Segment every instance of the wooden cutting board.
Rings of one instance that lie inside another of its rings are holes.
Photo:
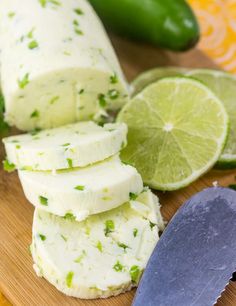
[[[0,173],[0,283],[0,290],[11,304],[19,306],[51,306],[66,305],[89,306],[93,305],[102,306],[127,306],[131,305],[134,291],[117,297],[104,300],[85,301],[67,297],[60,293],[52,286],[43,279],[37,278],[32,268],[32,261],[28,249],[31,242],[31,228],[32,224],[33,208],[27,201],[24,196],[16,173],[9,174],[4,173],[1,168]],[[137,74],[145,70],[156,66],[165,65],[173,65],[191,67],[214,67],[214,64],[199,51],[195,50],[182,54],[175,54],[158,50],[154,48],[131,43],[127,41],[118,39],[113,37],[113,42],[128,80],[132,80]],[[165,193],[158,193],[163,206],[162,211],[165,219],[169,221],[178,208],[192,195],[206,187],[211,186],[214,181],[218,181],[220,185],[227,186],[231,183],[235,183],[236,171],[220,171],[212,170],[211,172],[187,188],[177,192]],[[236,306],[236,283],[231,282],[222,296],[217,306]],[[0,305],[9,305],[5,299],[0,293]],[[1,146],[0,153],[0,159],[4,157],[3,149]]]

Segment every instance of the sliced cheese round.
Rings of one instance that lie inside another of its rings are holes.
[[[136,200],[133,208],[132,201],[108,212],[88,217],[86,221],[78,222],[61,218],[39,209],[35,210],[33,225],[33,240],[31,249],[34,262],[34,267],[37,274],[45,278],[59,290],[68,295],[84,299],[104,298],[122,293],[137,285],[141,275],[154,248],[159,238],[158,231],[163,227],[163,223],[160,213],[158,199],[149,191],[145,191]]]
[[[64,169],[74,167],[83,167],[96,162],[101,161],[118,153],[126,144],[127,128],[125,124],[107,124],[101,127],[92,122],[81,122],[61,127],[42,131],[36,134],[29,134],[14,136],[3,139],[5,146],[8,161],[16,166],[17,169],[46,170],[53,170]]]
[[[78,120],[89,120],[106,115],[109,111],[118,109],[124,104],[128,93],[126,83],[116,56],[102,24],[87,0],[1,0],[0,7],[1,66],[0,72],[3,92],[5,98],[6,120],[10,125],[14,125],[23,130],[32,130],[36,128],[50,128],[74,122]]]
[[[60,171],[55,173],[49,172],[36,172],[24,170],[19,170],[19,177],[21,182],[27,199],[34,205],[51,213],[61,216],[65,216],[69,215],[77,220],[84,220],[87,216],[109,210],[121,205],[129,200],[129,198],[141,192],[143,188],[142,180],[136,169],[131,166],[121,163],[120,158],[116,156],[103,162],[84,168],[75,168],[74,170]]]

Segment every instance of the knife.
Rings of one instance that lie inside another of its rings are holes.
[[[132,306],[213,306],[228,283],[233,274],[236,269],[236,191],[227,188],[213,187],[204,190],[191,198],[180,208],[171,221],[162,235],[149,261],[138,288]]]

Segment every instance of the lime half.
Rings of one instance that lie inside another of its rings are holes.
[[[190,72],[187,74],[205,83],[219,98],[224,104],[229,116],[230,122],[230,129],[228,139],[224,150],[218,161],[217,166],[221,168],[236,168],[236,77],[233,76],[227,73],[215,70],[197,69]]]
[[[141,174],[145,183],[154,189],[165,190],[176,190],[188,185],[210,169],[217,161],[224,147],[227,136],[228,128],[228,116],[222,103],[206,86],[199,82],[190,78],[180,77],[169,77],[161,80],[150,85],[135,97],[123,108],[118,117],[118,121],[127,123],[129,128],[128,137],[128,146],[122,151],[121,156],[122,160],[135,166]]]
[[[155,82],[160,79],[166,77],[181,76],[185,74],[188,70],[188,69],[177,67],[158,67],[146,71],[142,73],[136,78],[135,78],[131,84],[131,88],[132,94],[133,96],[137,94],[143,90],[146,87],[152,83]]]

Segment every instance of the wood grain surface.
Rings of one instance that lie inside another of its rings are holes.
[[[16,173],[9,174],[4,173],[1,168],[0,173],[0,277],[0,305],[33,306],[51,306],[66,305],[89,306],[93,305],[102,306],[131,306],[134,291],[117,297],[104,300],[85,301],[67,297],[60,293],[52,286],[43,279],[37,278],[32,268],[32,261],[28,249],[31,242],[31,232],[33,208],[25,198]],[[156,66],[167,65],[173,65],[191,67],[214,67],[214,64],[198,50],[194,50],[183,54],[175,54],[158,50],[157,49],[133,43],[113,37],[112,39],[115,47],[128,80],[132,80],[137,74],[145,70]],[[165,219],[169,221],[179,207],[192,195],[206,187],[211,186],[214,181],[218,181],[220,185],[225,186],[235,182],[236,171],[219,171],[213,170],[187,188],[177,192],[161,193],[157,193],[160,198],[162,205],[162,212]],[[236,306],[236,284],[231,282],[216,305],[221,306]],[[4,157],[3,149],[1,146],[0,153],[0,159]]]

